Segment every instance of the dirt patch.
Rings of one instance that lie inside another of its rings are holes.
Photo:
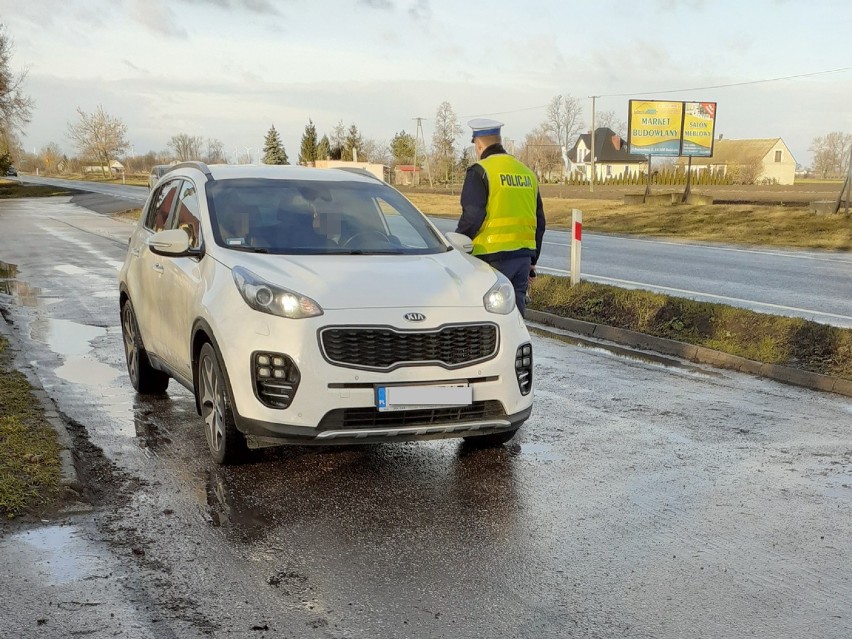
[[[73,195],[77,192],[67,188],[44,185],[30,185],[8,180],[0,180],[0,199],[6,199],[32,197],[42,197],[65,196]]]

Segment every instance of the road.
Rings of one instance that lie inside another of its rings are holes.
[[[583,277],[588,280],[630,288],[637,288],[704,301],[722,303],[768,313],[800,317],[838,326],[852,327],[852,254],[821,251],[787,250],[687,244],[658,240],[583,233]],[[570,233],[563,231],[547,231],[540,270],[545,273],[565,275],[570,273]],[[147,194],[147,188],[30,177],[26,181],[49,184],[70,185],[107,195],[114,195],[140,206]],[[434,218],[441,231],[454,230],[456,224],[451,220]]]
[[[0,537],[0,617],[9,636],[47,638],[73,636],[191,637],[216,636],[357,638],[398,637],[641,638],[794,637],[847,638],[852,635],[852,403],[846,398],[671,360],[617,354],[606,349],[535,335],[537,391],[534,412],[515,443],[503,449],[477,452],[450,441],[327,450],[298,448],[263,450],[247,465],[222,469],[211,464],[189,393],[172,383],[167,397],[151,399],[134,395],[124,369],[117,303],[116,268],[123,259],[122,224],[57,199],[0,201],[1,307],[24,353],[21,358],[57,403],[74,433],[82,476],[95,512]],[[33,547],[57,548],[52,563],[29,558]]]

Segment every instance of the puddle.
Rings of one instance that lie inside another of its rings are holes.
[[[85,542],[77,537],[77,529],[72,526],[49,526],[16,534],[11,537],[12,541],[21,542],[39,551],[37,555],[38,559],[35,564],[46,578],[50,585],[58,585],[79,580],[87,572],[80,564],[81,548],[86,546]]]
[[[659,365],[669,368],[677,369],[706,376],[717,377],[725,377],[721,372],[702,368],[671,357],[647,351],[642,351],[620,346],[562,333],[555,329],[540,329],[531,325],[529,333],[563,342],[568,344],[615,355],[636,361]]]
[[[86,325],[66,320],[52,318],[34,322],[31,331],[32,338],[47,344],[50,349],[62,357],[64,363],[54,371],[58,377],[69,382],[97,386],[108,385],[123,373],[121,371],[98,361],[91,356],[92,342],[96,339],[101,339],[107,336],[107,328]]]
[[[524,443],[510,449],[512,456],[525,457],[532,457],[540,461],[556,461],[562,459],[562,456],[555,451],[551,445],[542,443]]]
[[[41,291],[39,288],[31,287],[27,284],[17,279],[18,271],[16,265],[0,261],[0,294],[12,295],[20,306],[33,307],[37,306],[38,301]]]

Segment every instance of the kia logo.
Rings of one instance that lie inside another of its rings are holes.
[[[408,321],[416,322],[420,322],[426,320],[426,315],[419,313],[408,313],[404,315],[404,319]]]

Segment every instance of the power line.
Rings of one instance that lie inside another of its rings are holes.
[[[613,94],[605,94],[588,97],[624,97],[636,95],[651,94],[658,95],[665,94],[743,86],[823,75],[827,74],[852,71],[852,67],[845,67],[836,69],[772,78],[708,86],[658,91],[640,91],[627,93]],[[490,113],[480,113],[476,114],[459,116],[462,119],[485,116],[503,115],[547,108],[548,104],[535,106]]]
[[[599,95],[594,97],[624,97],[643,93],[652,94],[662,94],[724,88],[757,84],[801,78],[848,71],[852,70],[852,67],[846,67],[837,69],[773,78],[756,80],[699,87],[659,91],[645,92],[636,92],[628,93]]]

